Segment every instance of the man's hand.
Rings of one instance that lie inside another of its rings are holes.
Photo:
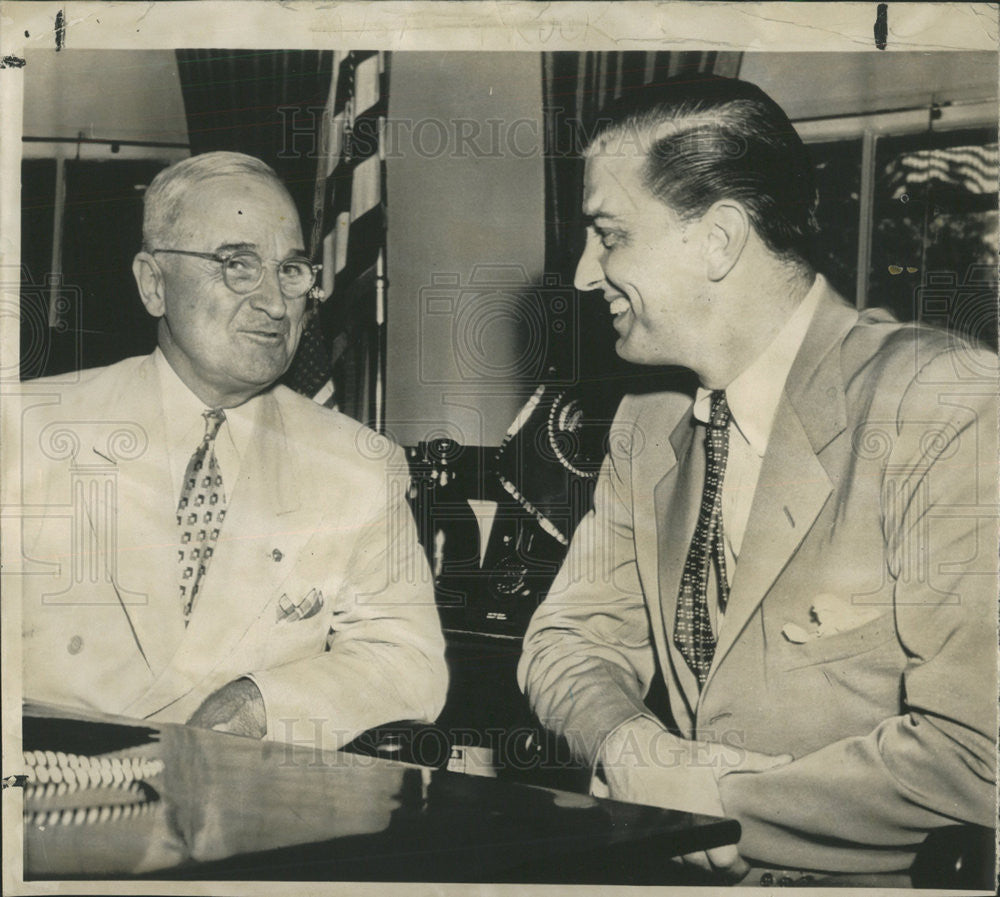
[[[257,686],[250,679],[239,679],[225,685],[205,699],[188,721],[189,725],[261,739],[267,732],[265,708],[263,698]]]
[[[602,751],[601,762],[612,799],[714,816],[725,815],[718,789],[718,779],[730,772],[759,772],[791,761],[791,755],[774,756],[748,751],[740,747],[681,739],[673,735],[651,719],[642,717],[619,727],[606,741]],[[749,868],[733,844],[683,856],[683,861],[707,871],[716,872],[732,880],[740,880]]]

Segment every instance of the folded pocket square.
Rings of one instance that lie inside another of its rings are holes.
[[[287,594],[283,594],[278,601],[277,614],[277,621],[294,621],[306,619],[315,615],[323,608],[324,600],[321,590],[313,588],[296,602],[290,599]]]

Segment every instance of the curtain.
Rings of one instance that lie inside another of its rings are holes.
[[[307,235],[311,226],[319,129],[330,86],[334,54],[328,51],[232,50],[205,49],[176,51],[192,154],[221,150],[237,151],[258,157],[275,169],[294,198]]]

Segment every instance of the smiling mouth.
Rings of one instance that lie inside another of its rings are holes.
[[[609,311],[615,319],[619,318],[630,310],[631,306],[627,299],[623,297],[616,297],[609,302]]]
[[[285,333],[281,331],[244,329],[242,332],[246,335],[254,339],[269,343],[283,341],[285,340]]]

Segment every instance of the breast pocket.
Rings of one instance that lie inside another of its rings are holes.
[[[326,648],[331,619],[330,604],[331,599],[319,588],[302,586],[294,589],[285,588],[265,612],[262,621],[265,628],[263,633],[265,666],[271,668],[308,656],[322,653]]]
[[[883,614],[855,628],[800,643],[792,643],[780,634],[779,668],[788,671],[841,660],[869,653],[884,645],[896,636],[894,616],[890,610]]]

